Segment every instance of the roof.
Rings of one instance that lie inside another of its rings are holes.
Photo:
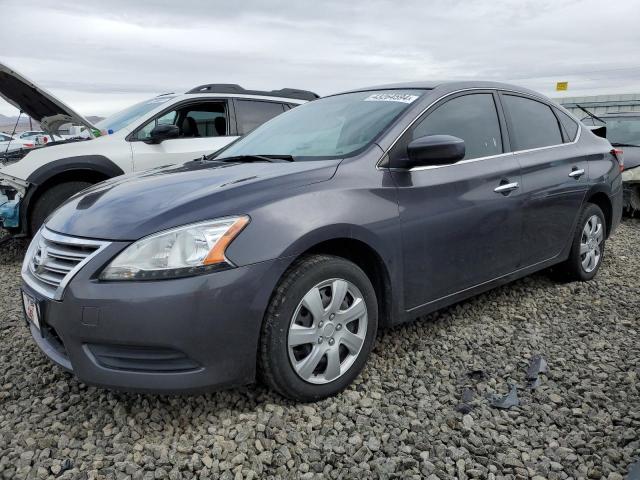
[[[277,90],[268,91],[250,90],[245,89],[239,85],[235,84],[205,84],[193,88],[186,92],[186,94],[207,93],[252,95],[294,99],[311,101],[320,97],[314,92],[304,90],[289,88],[285,88]]]
[[[444,81],[428,81],[410,82],[387,84],[380,85],[362,88],[353,89],[343,93],[357,92],[375,90],[417,89],[430,90],[440,89],[453,91],[458,90],[476,88],[497,89],[510,90],[529,94],[544,98],[547,98],[538,92],[526,88],[511,84],[491,81]]]

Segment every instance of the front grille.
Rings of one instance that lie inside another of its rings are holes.
[[[23,277],[26,283],[40,293],[48,298],[60,300],[67,284],[73,277],[91,258],[108,245],[108,242],[76,238],[55,233],[43,227],[34,237],[26,254],[22,269]]]

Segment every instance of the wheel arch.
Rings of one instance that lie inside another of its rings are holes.
[[[98,183],[113,177],[124,174],[123,170],[106,157],[99,155],[86,155],[59,159],[43,165],[30,174],[27,180],[30,185],[22,202],[21,215],[22,230],[29,235],[29,219],[35,203],[42,193],[52,186],[65,182],[76,181],[85,181],[91,183]]]
[[[392,273],[386,260],[387,255],[374,246],[373,242],[369,241],[356,233],[353,227],[344,226],[337,230],[331,229],[333,235],[327,235],[327,231],[321,232],[315,232],[311,235],[312,241],[306,236],[297,243],[296,253],[288,257],[290,260],[289,267],[302,257],[307,255],[318,254],[333,255],[353,262],[363,270],[370,280],[374,288],[378,302],[378,311],[379,323],[382,327],[391,326],[395,309],[394,304],[395,293],[392,280]],[[340,231],[343,235],[335,235]]]
[[[605,191],[601,190],[593,190],[588,193],[586,197],[586,203],[591,203],[597,205],[602,211],[605,217],[606,225],[606,238],[608,238],[611,232],[612,225],[613,219],[613,206],[611,200],[609,196]]]

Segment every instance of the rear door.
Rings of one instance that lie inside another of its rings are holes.
[[[451,165],[419,167],[408,170],[392,170],[391,174],[397,184],[402,232],[404,291],[405,308],[409,310],[435,301],[509,273],[516,269],[520,255],[521,211],[520,167],[515,156],[508,152],[504,132],[506,128],[497,104],[497,93],[490,91],[474,91],[448,97],[434,106],[405,133],[389,153],[397,158],[406,158],[408,142],[416,138],[427,135],[446,134],[465,139],[466,155],[462,161]]]
[[[282,113],[287,109],[286,104],[279,102],[268,101],[249,99],[241,99],[237,98],[234,100],[235,108],[237,129],[239,135],[245,135],[267,121]]]
[[[237,137],[235,122],[230,101],[225,99],[212,99],[195,101],[179,104],[164,111],[128,136],[131,146],[133,158],[134,170],[139,171],[170,164],[183,163],[214,152],[227,145]],[[173,124],[178,126],[180,130],[180,138],[166,140],[158,144],[150,144],[146,142],[149,138],[153,128],[161,124]]]
[[[588,163],[574,143],[580,128],[573,120],[558,109],[536,99],[522,95],[502,92],[500,96],[507,119],[511,145],[522,168],[522,191],[524,198],[522,241],[522,267],[530,266],[556,257],[567,244],[573,232],[573,228],[588,186]]]

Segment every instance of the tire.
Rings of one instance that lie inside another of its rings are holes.
[[[559,265],[556,269],[560,279],[568,281],[588,281],[595,277],[601,266],[604,258],[607,225],[605,217],[601,209],[595,204],[587,203],[583,209],[576,227],[569,257],[565,262]],[[588,234],[593,224],[599,233],[594,233],[592,237]],[[593,251],[592,261],[587,261],[586,258],[591,255]],[[586,248],[588,253],[584,253]]]
[[[378,319],[378,306],[375,292],[369,278],[357,265],[343,258],[326,255],[310,255],[302,258],[295,262],[284,275],[273,294],[262,326],[258,358],[258,372],[263,382],[283,396],[296,401],[305,402],[315,401],[337,394],[351,384],[364,367],[375,341]],[[332,303],[335,291],[336,299],[344,298],[340,305]]]
[[[45,190],[37,199],[32,209],[28,220],[29,228],[29,234],[34,235],[50,214],[69,198],[75,194],[92,185],[92,183],[79,181],[67,182],[57,184]]]

